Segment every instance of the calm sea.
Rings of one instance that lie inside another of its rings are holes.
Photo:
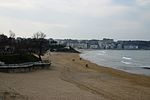
[[[150,50],[88,50],[86,51],[87,50],[83,51],[82,52],[80,55],[81,57],[90,61],[99,65],[101,65],[117,69],[132,73],[139,74],[143,74],[149,76],[150,76]]]

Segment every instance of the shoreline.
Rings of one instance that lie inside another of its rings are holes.
[[[140,74],[132,73],[117,69],[114,68],[101,65],[95,63],[86,59],[82,58],[84,61],[89,63],[90,64],[94,65],[94,67],[92,66],[93,67],[89,67],[89,68],[97,70],[98,72],[102,72],[100,71],[104,72],[103,71],[107,73],[107,72],[112,75],[115,75],[117,77],[123,77],[121,78],[130,77],[135,77],[139,78],[137,77],[141,78],[139,77],[144,78],[149,78],[150,80],[150,76],[144,75],[145,74]],[[149,87],[150,85],[150,84],[148,85]],[[80,55],[79,56],[80,58]]]
[[[134,72],[127,71],[120,69],[114,68],[110,66],[108,66],[110,67],[99,64],[96,63],[84,58],[79,55],[81,58],[91,63],[96,64],[96,65],[101,67],[108,68],[115,70],[116,70],[130,74],[135,75],[143,76],[150,77],[150,76],[145,74],[141,74]],[[141,69],[145,69],[150,70],[150,68],[148,67],[135,67]]]
[[[72,100],[84,100],[82,99],[91,100],[149,100],[150,96],[150,77],[141,75],[132,74],[118,70],[97,65],[98,64],[91,63],[91,62],[80,58],[79,54],[73,53],[60,53],[56,52],[58,53],[51,53],[51,55],[45,54],[46,55],[42,58],[46,60],[52,61],[52,65],[51,69],[47,70],[35,71],[37,72],[11,74],[5,73],[0,73],[0,93],[2,90],[9,91],[13,91],[18,93],[23,96],[28,97],[29,100],[42,100],[40,99],[49,100],[67,100],[65,99]]]
[[[148,55],[144,56],[145,58],[139,56],[140,54],[137,53],[145,53],[143,52],[138,52],[140,51],[135,52],[131,52],[131,53],[127,51],[125,52],[119,51],[119,52],[115,50],[116,51],[110,50],[112,51],[105,50],[107,51],[103,50],[97,50],[99,51],[94,50],[92,51],[83,51],[80,55],[80,57],[89,61],[92,63],[95,63],[100,66],[104,66],[109,68],[113,68],[114,69],[119,70],[130,73],[135,74],[143,75],[148,76],[150,76],[150,71],[149,73],[150,69],[149,71],[150,68],[149,63],[150,65],[148,58],[149,60],[149,56]],[[130,54],[133,53],[133,55]],[[113,53],[112,55],[110,54]],[[138,56],[134,56],[135,55],[136,55]],[[148,51],[147,53],[149,53]]]

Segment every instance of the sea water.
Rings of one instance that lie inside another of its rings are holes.
[[[128,72],[137,74],[141,74],[145,75],[150,76],[150,50],[84,50],[80,55],[81,57],[90,61],[99,65],[100,65],[113,68],[116,69]]]

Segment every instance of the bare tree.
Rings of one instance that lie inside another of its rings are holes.
[[[33,35],[33,36],[36,41],[36,46],[38,50],[38,54],[40,62],[42,60],[41,57],[41,56],[43,52],[42,53],[44,44],[45,39],[44,39],[46,36],[46,34],[42,32],[38,32],[34,34]]]
[[[10,36],[10,38],[15,38],[15,33],[13,31],[9,30]]]
[[[33,37],[37,39],[41,39],[39,38],[44,39],[46,37],[46,36],[47,35],[42,32],[38,32],[34,34],[33,33]]]

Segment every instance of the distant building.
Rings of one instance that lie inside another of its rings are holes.
[[[116,49],[120,50],[123,49],[123,45],[121,44],[117,44],[117,45]]]
[[[103,40],[102,41],[106,43],[111,43],[115,41],[113,39],[103,38]]]
[[[65,45],[66,44],[66,40],[60,39],[56,39],[54,40],[58,43],[57,44]]]
[[[107,45],[102,41],[104,40],[100,40],[98,41],[99,49],[105,49],[105,45]]]
[[[98,45],[96,45],[92,44],[94,45],[90,45],[90,49],[98,49]]]
[[[135,49],[146,49],[146,50],[150,49],[150,41],[130,41],[132,40],[126,41],[115,41],[112,39],[107,38],[103,38],[103,40],[80,40],[64,39],[56,39],[56,40],[58,44],[62,44],[69,47],[70,46],[74,48],[85,49],[115,49],[119,50],[128,49],[130,50]]]
[[[99,49],[115,49],[116,47],[116,45],[113,39],[109,39],[105,38],[102,40],[100,40],[98,41]]]
[[[87,49],[88,48],[88,44],[86,43],[79,43],[77,47],[80,49]]]
[[[132,50],[139,49],[138,45],[133,45],[127,44],[129,45],[124,45],[123,48],[128,50]]]

